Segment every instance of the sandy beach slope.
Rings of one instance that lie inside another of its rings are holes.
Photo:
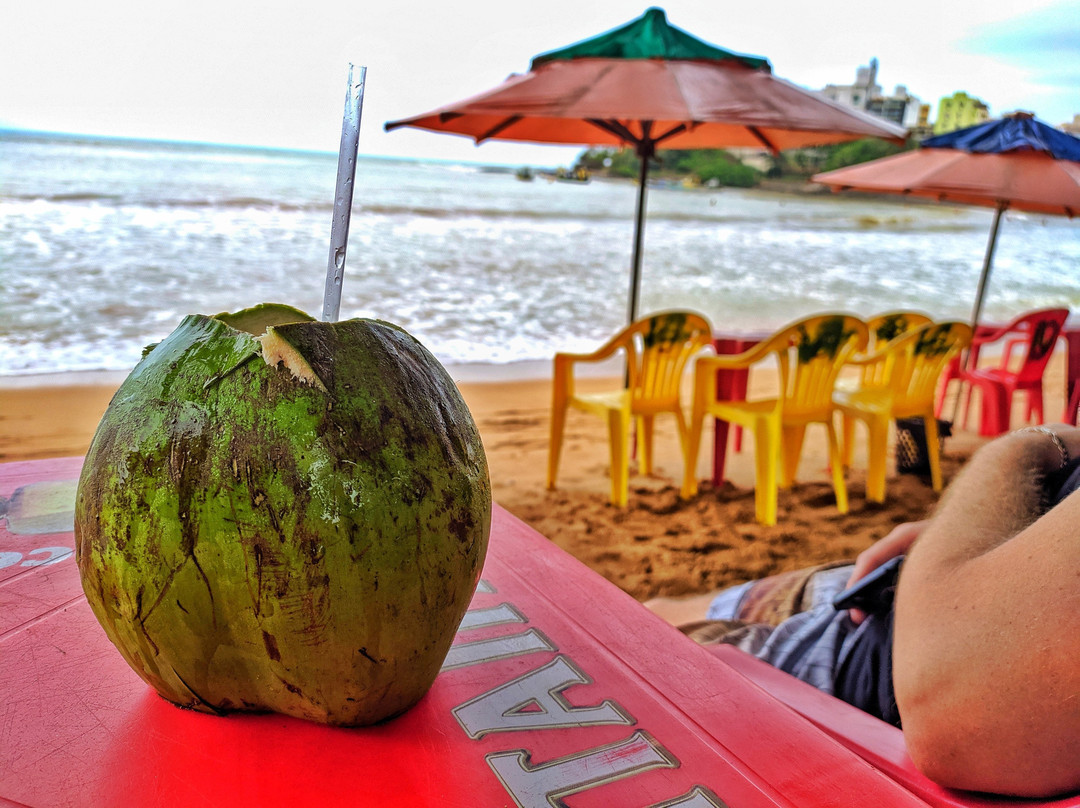
[[[690,594],[812,563],[851,558],[899,522],[926,516],[938,499],[926,480],[910,475],[896,475],[891,462],[886,505],[867,504],[864,497],[865,455],[857,445],[854,466],[848,473],[851,513],[838,515],[828,477],[823,429],[809,429],[797,485],[780,495],[780,524],[766,529],[754,522],[752,479],[753,445],[748,438],[741,453],[729,452],[729,480],[717,489],[705,483],[696,499],[684,503],[677,495],[682,466],[673,419],[657,419],[656,470],[651,477],[632,475],[629,508],[619,510],[607,504],[607,440],[599,419],[571,412],[557,491],[545,491],[544,482],[549,435],[550,381],[546,378],[486,379],[467,373],[460,387],[481,430],[489,460],[495,500],[563,548],[637,598]],[[0,462],[84,454],[98,421],[123,375],[67,375],[0,380]],[[945,476],[951,479],[982,440],[971,432],[959,431],[945,443]],[[1062,406],[1063,359],[1056,355],[1047,374],[1046,404],[1050,421],[1059,419]],[[616,380],[594,377],[581,382],[583,389],[608,389]],[[704,450],[697,466],[700,480],[709,478],[711,458]],[[751,377],[752,390],[771,384],[767,373]],[[711,431],[706,432],[705,443],[711,446]]]

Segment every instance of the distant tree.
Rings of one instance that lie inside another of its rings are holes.
[[[824,162],[824,170],[831,170],[861,163],[899,153],[906,148],[886,141],[874,138],[868,138],[841,144],[832,148],[831,152]]]
[[[711,183],[734,187],[753,187],[760,181],[761,173],[754,168],[744,165],[724,150],[693,150],[671,152],[673,167],[678,173],[689,174],[704,184]]]
[[[592,173],[601,173],[617,177],[637,177],[639,172],[639,160],[633,150],[628,148],[620,149],[588,149],[579,156],[575,164],[575,168],[583,168]]]
[[[752,187],[760,181],[761,173],[750,167],[743,165],[725,150],[663,150],[658,158],[650,162],[650,171],[660,171],[668,175],[693,176],[700,182],[739,187]],[[636,178],[639,173],[640,162],[634,151],[628,148],[618,149],[588,149],[581,154],[574,165],[595,174],[600,173],[610,176]]]
[[[817,147],[811,148],[789,150],[782,153],[777,159],[780,175],[795,175],[799,177],[807,177],[821,170],[824,163],[830,153],[827,149]]]
[[[575,168],[580,167],[584,168],[592,172],[599,172],[606,168],[610,163],[605,164],[605,161],[609,161],[616,150],[610,149],[587,149],[580,154],[575,163]]]

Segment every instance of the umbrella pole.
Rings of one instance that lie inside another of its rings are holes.
[[[324,293],[322,321],[331,322],[338,320],[352,204],[356,161],[366,72],[366,67],[360,67],[358,79],[354,82],[353,75],[354,66],[350,63],[348,67],[347,87],[340,145],[328,265]]]
[[[977,330],[983,306],[985,293],[992,266],[1001,217],[1008,204],[1001,202],[996,208],[989,236],[975,302],[971,318],[971,326],[974,334]],[[962,372],[968,370],[968,363],[971,353],[969,348],[963,352],[960,364]],[[961,391],[958,387],[956,400],[954,404],[952,421],[956,422],[959,411],[961,395]]]
[[[648,164],[654,150],[650,142],[646,141],[641,143],[637,149],[640,159],[638,191],[635,216],[635,228],[632,259],[629,300],[629,323],[633,323],[637,318],[637,311],[642,257],[644,222],[647,184]]]
[[[982,310],[987,283],[991,271],[1001,217],[1007,205],[1001,202],[996,208],[988,241],[974,307],[972,314],[972,329],[977,328],[978,323]]]

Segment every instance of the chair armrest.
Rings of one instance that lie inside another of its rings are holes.
[[[724,369],[740,369],[747,368],[763,360],[776,349],[773,340],[764,340],[740,354],[706,354],[697,358],[695,364],[695,372],[704,373]]]
[[[1024,329],[1017,328],[1015,324],[1008,324],[1000,327],[991,332],[980,334],[976,332],[973,336],[971,343],[972,348],[996,342],[1011,333],[1020,334],[1024,333]]]
[[[876,364],[885,360],[888,354],[888,350],[881,350],[875,352],[863,354],[856,354],[846,360],[844,364],[848,366],[864,367]]]
[[[619,333],[610,339],[594,351],[589,353],[577,353],[563,352],[557,353],[556,357],[564,357],[572,363],[577,362],[590,362],[601,361],[611,357],[620,349],[628,350],[631,343],[630,339],[626,333]]]

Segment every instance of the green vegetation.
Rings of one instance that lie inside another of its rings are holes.
[[[632,149],[588,149],[580,155],[573,168],[584,168],[594,175],[604,175],[612,177],[637,178],[639,171],[639,160]],[[649,167],[654,168],[657,164],[653,161]]]
[[[664,151],[650,163],[650,176],[660,178],[688,178],[697,184],[703,184],[738,187],[752,187],[758,184],[762,175],[759,171],[743,164],[728,152],[718,150],[676,150]],[[616,177],[636,178],[639,173],[639,159],[631,149],[591,149],[582,153],[574,167],[585,167],[590,173]]]
[[[675,150],[664,153],[664,160],[669,169],[677,173],[692,175],[699,183],[736,187],[752,187],[757,185],[762,175],[760,171],[743,164],[736,158],[724,150]]]
[[[818,172],[860,163],[901,152],[915,146],[913,141],[902,147],[873,137],[835,145],[786,151],[777,156],[769,156],[771,164],[766,173],[744,164],[728,151],[717,149],[689,150],[663,150],[650,163],[649,177],[671,180],[676,179],[709,186],[754,187],[764,178],[787,180],[804,180]],[[574,165],[575,170],[582,168],[594,176],[636,178],[639,174],[639,159],[632,149],[601,148],[584,150]]]
[[[874,138],[868,138],[837,145],[830,148],[831,152],[824,162],[824,170],[832,170],[873,160],[899,153],[905,149],[892,143]]]

